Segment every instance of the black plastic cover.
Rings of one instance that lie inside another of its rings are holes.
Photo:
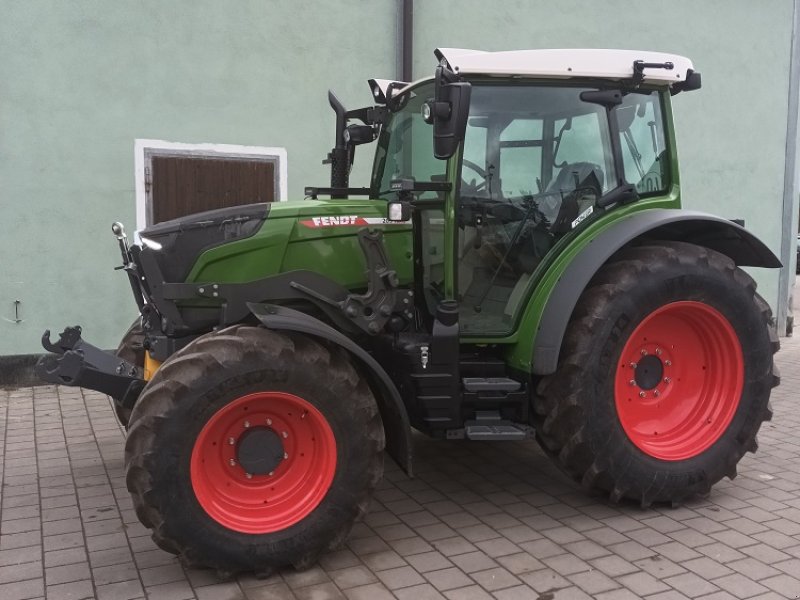
[[[166,282],[183,282],[200,254],[204,251],[231,241],[245,239],[252,236],[259,230],[269,211],[268,202],[248,205],[231,207],[198,213],[163,222],[139,231],[140,236],[161,245],[161,249],[157,250],[144,245],[141,253],[152,253],[158,263]]]

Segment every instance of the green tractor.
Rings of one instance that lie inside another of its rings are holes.
[[[776,255],[741,225],[712,215],[681,209],[679,172],[670,97],[700,88],[700,76],[684,56],[620,50],[538,50],[490,53],[442,48],[434,76],[409,83],[371,79],[374,105],[349,111],[329,94],[336,116],[336,144],[330,154],[331,188],[306,188],[307,200],[238,206],[184,217],[145,228],[130,245],[120,224],[113,227],[141,315],[113,354],[82,341],[80,327],[68,327],[54,343],[46,331],[38,371],[47,382],[92,388],[110,395],[128,432],[125,455],[127,482],[138,516],[160,547],[195,565],[263,573],[288,564],[302,569],[345,540],[352,526],[364,514],[383,471],[384,449],[411,476],[413,467],[412,428],[440,440],[511,441],[534,437],[557,465],[584,488],[641,504],[675,503],[708,490],[725,475],[732,478],[745,451],[756,451],[759,426],[771,417],[769,392],[779,382],[772,355],[779,348],[769,307],[741,266],[780,268]],[[376,141],[370,186],[348,186],[356,146]]]

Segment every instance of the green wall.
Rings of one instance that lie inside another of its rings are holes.
[[[289,198],[302,198],[304,184],[327,185],[329,174],[320,163],[333,144],[333,113],[327,102],[327,88],[333,87],[346,106],[367,105],[371,99],[366,79],[396,75],[396,4],[393,0],[310,2],[256,0],[233,2],[202,0],[161,2],[150,0],[52,2],[0,0],[0,198],[5,213],[0,222],[0,355],[40,352],[39,339],[43,329],[81,323],[86,338],[103,347],[114,347],[137,312],[124,274],[112,271],[121,261],[109,225],[119,219],[135,230],[134,138],[149,138],[180,142],[204,142],[285,147],[288,154]],[[23,323],[9,323],[17,298]],[[356,27],[369,27],[369,35],[354,35]]]
[[[392,77],[397,73],[398,5],[397,0],[338,0],[334,2],[278,0],[243,0],[235,3],[204,0],[159,2],[143,0],[53,2],[0,0],[0,198],[5,214],[0,221],[0,355],[38,352],[41,331],[79,323],[90,341],[111,348],[136,314],[125,276],[112,270],[120,262],[109,224],[118,219],[134,229],[134,138],[285,147],[288,153],[289,198],[301,198],[304,184],[327,184],[328,172],[319,164],[333,143],[333,117],[325,93],[332,86],[347,107],[368,104],[367,77]],[[688,55],[703,74],[704,89],[674,99],[686,206],[741,219],[777,253],[780,249],[793,0],[747,1],[563,0],[555,1],[415,0],[414,76],[433,74],[435,46],[493,50],[554,47],[612,47],[660,50]],[[755,272],[762,293],[775,308],[778,300],[777,272]],[[353,185],[365,184],[369,163],[357,159]],[[21,324],[11,323],[15,300],[20,300]]]

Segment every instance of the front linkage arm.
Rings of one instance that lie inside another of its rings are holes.
[[[40,358],[35,367],[35,372],[41,379],[54,384],[84,387],[108,394],[124,407],[131,408],[146,382],[140,368],[108,352],[103,351],[81,339],[81,327],[66,327],[55,344],[50,339],[50,330],[45,331],[42,337],[42,346],[51,353]]]

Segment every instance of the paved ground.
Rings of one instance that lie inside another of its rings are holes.
[[[444,443],[418,438],[418,477],[410,480],[391,464],[365,522],[357,525],[345,549],[326,556],[307,572],[287,571],[264,581],[248,577],[220,583],[210,571],[184,570],[172,556],[156,548],[134,515],[123,480],[123,436],[105,396],[70,388],[40,387],[0,391],[0,445],[3,449],[0,524],[0,600],[45,597],[60,600],[84,598],[117,599],[309,599],[346,598],[356,600],[447,598],[457,600],[488,598],[558,600],[576,598],[672,600],[682,598],[800,598],[800,344],[800,339],[786,339],[778,358],[784,381],[773,396],[775,419],[761,429],[759,452],[742,460],[737,480],[721,482],[707,499],[698,499],[679,509],[611,505],[601,498],[588,496],[558,473],[533,443]]]

